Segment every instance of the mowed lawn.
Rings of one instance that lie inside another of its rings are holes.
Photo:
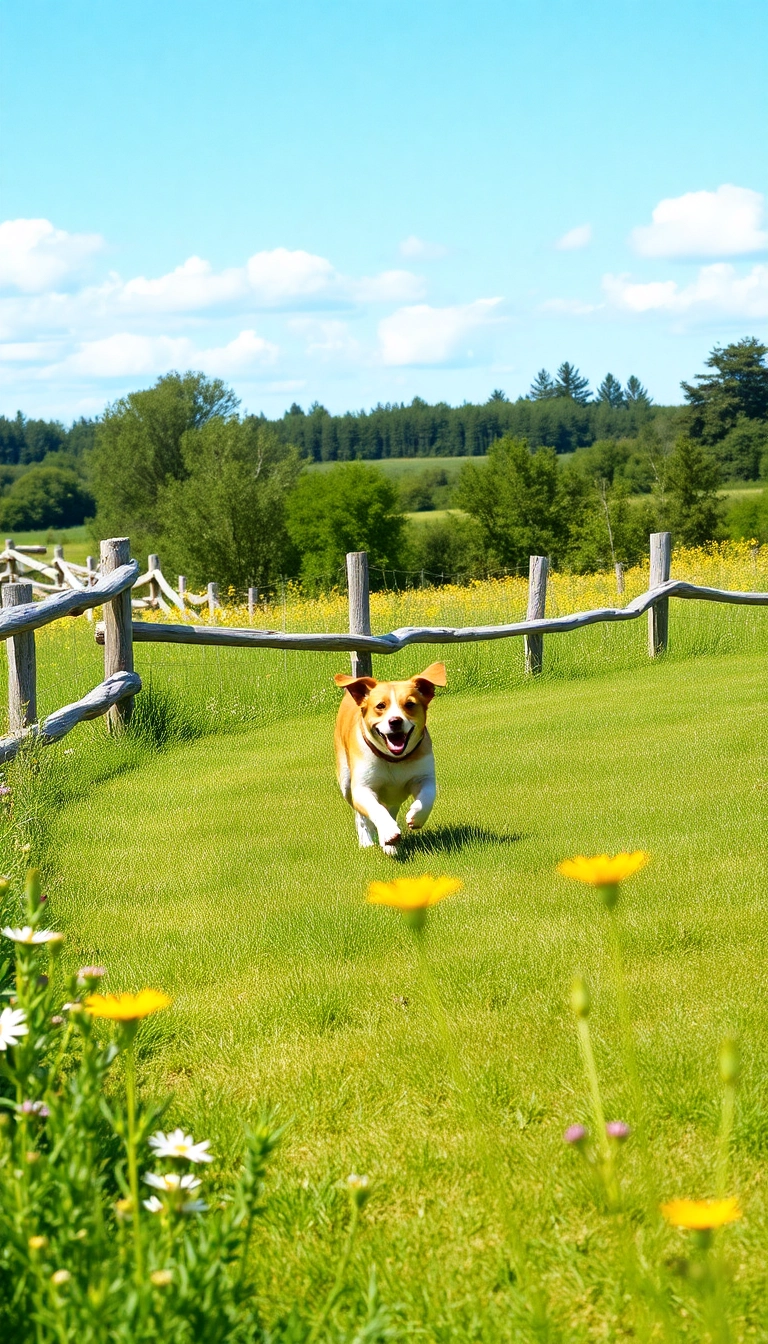
[[[562,1130],[590,1114],[567,990],[575,970],[588,976],[593,996],[592,1028],[609,1118],[635,1119],[622,1070],[604,916],[592,892],[557,875],[554,865],[570,853],[647,848],[653,863],[624,888],[620,910],[652,1149],[662,1195],[711,1195],[719,1108],[718,1045],[726,1031],[738,1030],[745,1058],[730,1187],[742,1200],[746,1217],[726,1233],[737,1334],[762,1327],[767,1256],[764,1160],[768,1145],[768,830],[768,668],[762,655],[670,660],[606,678],[532,684],[503,693],[441,694],[430,712],[441,790],[431,823],[395,860],[356,847],[352,814],[337,793],[332,770],[332,721],[319,715],[174,748],[63,809],[54,825],[51,917],[68,931],[68,961],[104,963],[112,990],[157,984],[173,994],[173,1009],[146,1024],[142,1058],[145,1090],[176,1093],[169,1116],[210,1140],[222,1166],[234,1159],[242,1123],[269,1102],[292,1122],[274,1166],[261,1237],[264,1314],[284,1313],[300,1295],[323,1299],[343,1236],[345,1200],[337,1185],[350,1171],[367,1172],[374,1186],[352,1267],[356,1289],[338,1307],[355,1319],[375,1262],[380,1293],[404,1328],[430,1340],[511,1339],[513,1298],[496,1190],[505,1185],[563,1339],[624,1337],[637,1306],[623,1289],[615,1221],[600,1211]],[[492,1149],[492,1177],[478,1152],[421,989],[410,936],[395,912],[364,904],[369,879],[427,872],[456,874],[465,888],[430,915],[429,954]],[[686,1249],[682,1233],[662,1233],[655,1254],[673,1261]],[[628,1179],[637,1165],[631,1140],[624,1154]]]

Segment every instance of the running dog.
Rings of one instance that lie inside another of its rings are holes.
[[[373,678],[336,674],[335,683],[346,690],[338,712],[335,733],[336,768],[339,786],[346,801],[354,808],[359,847],[372,847],[378,843],[386,854],[394,856],[402,836],[396,819],[399,810],[409,797],[414,798],[404,820],[411,831],[422,827],[428,818],[436,797],[435,765],[430,736],[426,726],[427,710],[436,688],[447,685],[444,663],[438,661],[408,681],[377,681]]]

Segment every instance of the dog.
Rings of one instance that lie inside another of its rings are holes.
[[[335,674],[335,684],[346,689],[336,719],[335,744],[337,778],[343,797],[354,808],[359,847],[366,848],[379,844],[385,853],[393,857],[402,838],[397,819],[398,811],[410,796],[414,799],[404,819],[410,830],[420,829],[429,818],[436,796],[435,764],[430,736],[426,726],[427,711],[436,688],[447,685],[445,666],[439,661],[407,681],[378,681],[373,678]]]

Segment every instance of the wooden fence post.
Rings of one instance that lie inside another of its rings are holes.
[[[56,560],[62,560],[64,557],[63,545],[57,544],[53,546],[54,566],[56,570],[56,577],[55,582],[58,587],[64,586],[64,577],[62,572],[56,564]]]
[[[104,605],[104,669],[105,679],[120,671],[134,672],[133,651],[131,591],[130,587]],[[130,542],[128,538],[113,538],[100,542],[101,575],[106,575],[130,561]],[[127,726],[133,712],[133,697],[128,697],[109,709],[107,717],[110,731],[118,731]]]
[[[30,631],[7,638],[9,727],[12,733],[18,732],[37,721],[36,690],[36,656],[34,632]],[[6,608],[33,602],[33,592],[31,582],[6,582],[2,589],[2,607]]]
[[[16,578],[16,561],[10,556],[7,562],[8,567],[9,581],[14,582]],[[14,549],[14,538],[5,538],[5,548],[7,552]]]
[[[620,562],[616,562],[614,566],[616,582],[617,592],[618,595],[623,595],[625,590],[624,573],[624,565]]]
[[[218,584],[212,582],[207,585],[207,597],[208,603],[209,617],[212,621],[215,617],[216,610],[219,606],[219,589]]]
[[[186,577],[183,575],[178,575],[178,592],[183,606],[185,606],[186,596]]]
[[[159,585],[155,579],[150,579],[149,586],[149,599],[153,609],[157,609],[160,592]],[[160,568],[159,556],[155,554],[148,555],[148,569],[150,573]]]
[[[249,624],[253,624],[255,606],[258,602],[258,588],[254,587],[248,587],[248,610]]]
[[[95,562],[93,557],[89,555],[86,559],[87,577],[86,582],[89,589],[93,587],[96,576],[95,573]],[[86,613],[87,621],[92,622],[94,618],[93,608],[89,608]]]
[[[368,557],[367,552],[358,552],[346,553],[346,563],[348,586],[349,618],[349,629],[352,634],[371,634]],[[352,677],[372,676],[372,657],[370,652],[353,651],[351,655]]]
[[[671,535],[668,531],[650,534],[650,588],[654,589],[669,580],[671,568]],[[648,612],[648,651],[651,659],[666,651],[668,640],[669,598],[663,598],[652,606]]]
[[[529,594],[526,620],[542,619],[545,615],[546,593],[549,559],[542,556],[530,556],[529,561]],[[543,634],[528,634],[524,636],[525,648],[525,673],[533,675],[538,674],[542,671],[543,661]]]

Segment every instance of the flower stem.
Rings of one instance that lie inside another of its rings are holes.
[[[358,1224],[359,1212],[357,1204],[353,1202],[346,1240],[340,1257],[334,1282],[332,1287],[327,1296],[321,1312],[314,1325],[307,1340],[307,1344],[314,1344],[325,1324],[336,1301],[342,1290],[353,1247]]]
[[[613,1207],[619,1203],[619,1193],[613,1165],[613,1157],[606,1131],[605,1117],[587,1017],[579,1015],[577,1022],[580,1044],[588,1082],[596,1132],[596,1141],[601,1163],[601,1169],[609,1202]]]
[[[726,1083],[724,1088],[722,1102],[720,1131],[718,1139],[718,1148],[716,1170],[716,1195],[721,1198],[725,1195],[727,1186],[731,1139],[735,1114],[736,1088],[734,1083]]]
[[[125,1066],[127,1129],[126,1143],[134,1238],[135,1276],[137,1284],[141,1284],[143,1269],[137,1161],[135,1063],[134,1041],[132,1039],[125,1050]]]
[[[514,1272],[519,1282],[524,1284],[526,1267],[525,1250],[514,1210],[510,1202],[505,1181],[499,1179],[501,1168],[500,1154],[495,1152],[486,1129],[481,1120],[475,1096],[457,1051],[443,1003],[427,957],[424,930],[416,928],[414,934],[422,982],[448,1063],[454,1086],[473,1125],[477,1147],[487,1176],[495,1192],[506,1228]],[[532,1312],[538,1321],[546,1318],[546,1305],[542,1290],[535,1285],[529,1285]]]

